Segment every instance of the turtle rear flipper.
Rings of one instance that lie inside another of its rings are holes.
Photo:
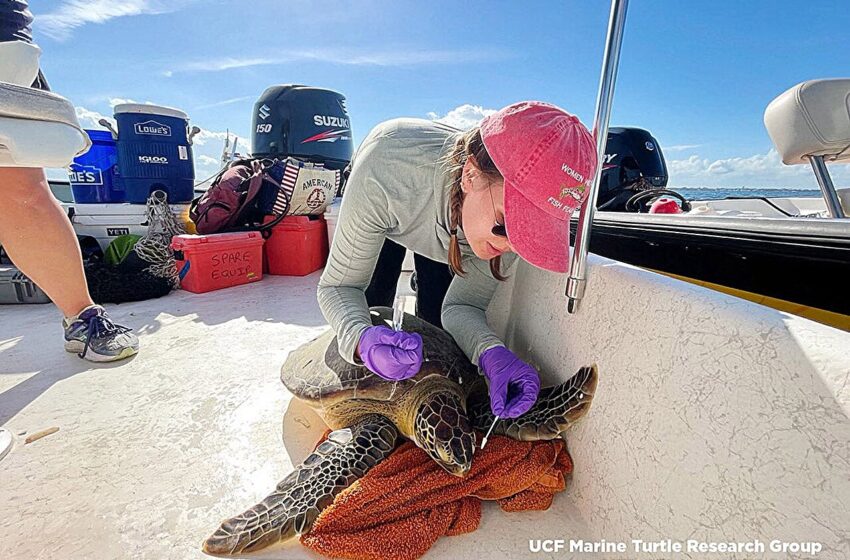
[[[500,418],[492,433],[509,436],[515,439],[525,441],[554,439],[588,411],[595,392],[598,378],[597,365],[583,367],[573,376],[562,384],[542,389],[535,404],[524,414],[516,418]],[[475,429],[486,433],[494,419],[486,389],[471,393],[467,404]]]
[[[372,467],[391,453],[398,437],[398,429],[386,417],[371,414],[349,428],[334,431],[291,473],[278,484],[275,491],[258,504],[241,514],[223,522],[219,529],[204,542],[203,550],[209,554],[232,555],[258,550],[279,541],[285,541],[308,531],[321,511],[332,503],[335,496],[365,474]]]

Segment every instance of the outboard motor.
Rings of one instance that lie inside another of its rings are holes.
[[[667,185],[668,175],[665,159],[655,138],[646,130],[630,127],[609,127],[608,137],[596,209],[607,211],[626,211],[626,202],[639,192],[663,188]]]
[[[252,157],[274,157],[281,158],[289,156],[315,163],[323,163],[326,168],[342,171],[349,162],[353,154],[351,129],[344,96],[336,91],[302,85],[289,84],[272,86],[265,90],[254,106],[252,130]]]

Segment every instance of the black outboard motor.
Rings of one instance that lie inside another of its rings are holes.
[[[344,96],[332,90],[293,84],[268,87],[254,105],[252,132],[252,157],[281,157],[291,156],[314,163],[323,163],[329,169],[344,169],[351,159],[353,152],[352,134]]]
[[[644,191],[664,188],[669,180],[666,163],[658,143],[648,131],[642,129],[629,127],[611,127],[609,131],[596,209],[607,211],[626,211],[626,202],[637,193]]]

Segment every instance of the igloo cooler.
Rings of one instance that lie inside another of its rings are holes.
[[[114,112],[118,127],[118,169],[128,203],[143,204],[154,190],[162,190],[168,194],[168,200],[173,203],[190,202],[194,195],[194,172],[192,147],[189,141],[188,116],[180,110],[153,105],[128,103],[116,105]]]

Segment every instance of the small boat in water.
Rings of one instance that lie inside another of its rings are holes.
[[[845,329],[850,329],[850,297],[846,290],[846,279],[850,277],[850,219],[850,188],[834,189],[824,161],[850,162],[849,139],[842,136],[841,130],[850,129],[850,115],[841,112],[841,93],[850,91],[850,79],[805,81],[779,96],[768,108],[764,118],[778,151],[787,164],[811,161],[824,197],[730,197],[719,200],[691,200],[667,187],[667,170],[662,151],[648,132],[639,129],[613,128],[609,131],[606,157],[590,242],[590,251],[604,256],[671,275]],[[803,119],[800,115],[829,115],[814,123]],[[572,223],[574,233],[578,224],[577,216]]]

